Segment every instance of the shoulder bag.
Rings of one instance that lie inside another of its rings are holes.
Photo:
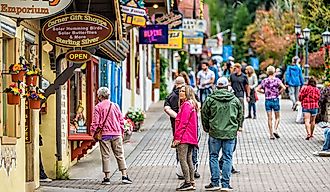
[[[97,127],[97,128],[93,136],[94,140],[96,141],[100,141],[102,140],[102,136],[103,128],[108,117],[111,110],[112,104],[111,102],[110,105],[107,115],[104,120],[101,126]]]

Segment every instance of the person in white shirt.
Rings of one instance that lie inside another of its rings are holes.
[[[201,67],[202,69],[197,74],[197,78],[196,78],[199,91],[199,95],[201,103],[202,103],[205,101],[207,96],[212,93],[212,89],[215,77],[215,75],[213,71],[209,70],[208,65],[208,61],[202,61]]]

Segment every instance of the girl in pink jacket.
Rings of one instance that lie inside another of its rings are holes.
[[[183,191],[193,189],[195,189],[194,174],[194,168],[192,160],[192,153],[193,147],[198,145],[197,124],[197,117],[198,103],[195,98],[194,90],[189,86],[185,86],[180,89],[179,94],[180,109],[177,115],[176,120],[174,137],[174,141],[173,145],[177,146],[178,157],[182,170],[185,180],[185,182],[181,184],[179,188],[176,189],[179,191]]]

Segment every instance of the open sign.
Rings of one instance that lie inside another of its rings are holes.
[[[71,62],[78,63],[84,63],[90,60],[91,60],[92,56],[88,51],[82,50],[71,50],[73,51],[69,51],[66,55],[66,60]]]

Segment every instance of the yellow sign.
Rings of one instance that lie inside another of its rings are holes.
[[[166,49],[182,49],[183,47],[183,42],[182,44],[183,39],[183,35],[182,31],[170,30],[169,29],[168,36],[168,44],[157,44],[156,43],[155,48]]]
[[[184,44],[188,44],[186,45],[191,44],[203,44],[203,38],[199,37],[194,37],[196,38],[184,38],[183,40]]]

